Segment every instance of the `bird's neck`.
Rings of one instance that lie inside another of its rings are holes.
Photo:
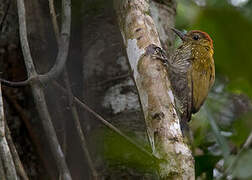
[[[202,50],[206,52],[207,53],[209,53],[212,57],[214,53],[214,52],[213,48],[209,45],[195,45],[196,49],[200,50],[198,51],[202,51]]]
[[[213,48],[210,48],[209,52],[211,55],[212,57],[214,53],[214,52]]]

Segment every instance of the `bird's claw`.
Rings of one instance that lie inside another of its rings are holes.
[[[161,48],[155,45],[153,45],[152,49],[153,47],[154,51],[151,56],[153,59],[161,60],[162,63],[166,66],[168,66],[170,64],[167,57],[166,52]]]

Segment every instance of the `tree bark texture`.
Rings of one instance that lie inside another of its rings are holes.
[[[0,84],[0,160],[2,164],[5,171],[5,177],[0,177],[0,179],[14,180],[18,180],[17,175],[15,167],[11,153],[9,146],[6,139],[5,126],[5,122],[3,106],[2,94],[1,87],[1,82]],[[3,175],[2,172],[1,175]]]
[[[173,33],[170,27],[174,27],[175,22],[176,8],[176,4],[175,0],[167,0],[162,2],[162,3],[158,0],[150,0],[150,14],[154,22],[156,28],[158,32],[162,47],[168,54],[170,54],[172,50],[174,39]]]
[[[174,108],[174,98],[166,70],[162,63],[154,57],[156,52],[154,47],[161,47],[161,44],[155,24],[150,14],[149,4],[148,0],[124,0],[120,1],[114,1],[115,8],[117,13],[120,28],[124,43],[126,47],[127,54],[130,65],[133,72],[134,79],[138,90],[147,128],[147,131],[152,148],[153,154],[157,157],[163,160],[159,165],[159,175],[164,179],[194,179],[194,160],[188,145],[184,143],[181,131],[178,117]]]

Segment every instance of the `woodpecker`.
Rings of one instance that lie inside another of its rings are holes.
[[[173,94],[175,95],[175,104],[179,114],[180,118],[181,129],[188,129],[188,123],[191,119],[191,115],[199,111],[200,108],[203,104],[208,95],[208,94],[214,83],[215,79],[215,68],[213,56],[214,52],[213,47],[213,42],[209,35],[205,32],[198,30],[192,30],[185,34],[180,31],[176,29],[172,28],[173,31],[179,36],[183,43],[175,51],[171,56],[172,57],[166,59],[166,65],[168,73],[169,78],[171,82]]]

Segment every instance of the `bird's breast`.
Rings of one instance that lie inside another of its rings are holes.
[[[192,112],[195,113],[199,110],[206,98],[211,87],[212,87],[214,80],[214,64],[213,60],[212,55],[207,53],[208,52],[195,52],[195,57],[193,62],[191,71],[192,87],[193,100],[192,107]]]

